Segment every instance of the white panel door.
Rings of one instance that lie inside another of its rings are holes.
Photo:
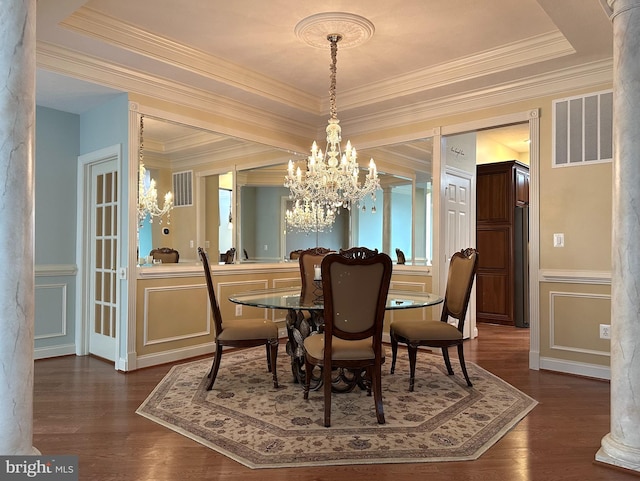
[[[471,210],[475,203],[472,198],[472,173],[456,173],[448,170],[445,175],[445,199],[444,206],[445,212],[444,267],[441,271],[441,286],[446,286],[449,265],[452,255],[464,248],[472,247],[473,218]],[[464,330],[464,337],[468,338],[475,334],[475,297],[472,292],[469,309],[467,313]]]

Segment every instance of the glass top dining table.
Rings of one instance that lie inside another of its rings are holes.
[[[229,297],[231,302],[248,306],[266,308],[287,310],[286,323],[288,333],[287,352],[291,357],[291,366],[295,381],[303,385],[305,376],[304,367],[304,338],[313,333],[320,331],[324,322],[323,316],[324,306],[319,283],[316,287],[319,295],[309,295],[303,301],[300,287],[276,288],[243,292]],[[408,291],[389,289],[385,310],[395,310],[426,307],[436,305],[443,302],[443,298],[435,294],[426,292]],[[333,388],[337,393],[353,389],[358,376],[349,379],[342,375],[337,382],[333,382]],[[317,389],[321,384],[321,378],[315,377],[312,383],[313,389]],[[308,311],[310,316],[303,315],[302,311]]]
[[[228,298],[233,303],[256,307],[293,310],[322,311],[324,307],[321,296],[311,301],[301,299],[300,287],[290,287],[288,288],[277,288],[249,291],[232,295]],[[391,310],[428,307],[443,302],[443,298],[433,293],[390,289],[387,296],[386,309]]]

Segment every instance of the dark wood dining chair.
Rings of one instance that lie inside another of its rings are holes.
[[[365,253],[350,257],[334,252],[324,257],[321,266],[324,297],[324,330],[322,334],[311,335],[304,340],[305,354],[305,373],[310,374],[315,366],[321,367],[324,399],[324,425],[329,428],[331,420],[332,370],[336,368],[348,369],[359,373],[365,371],[364,381],[370,393],[373,392],[377,422],[381,424],[385,423],[382,398],[381,375],[381,368],[384,358],[382,343],[382,334],[386,302],[392,271],[392,262],[388,255],[383,253],[369,256]],[[304,398],[308,399],[311,376],[307,375],[305,379]]]
[[[231,249],[227,250],[224,256],[224,263],[227,264],[233,264],[235,256],[236,250],[235,248],[229,248]]]
[[[306,250],[302,250],[298,258],[301,278],[301,298],[304,302],[308,303],[312,302],[314,297],[322,296],[322,287],[321,283],[315,284],[315,266],[320,266],[325,256],[333,251],[330,249],[322,247],[315,247]]]
[[[478,253],[475,249],[467,248],[453,255],[450,262],[443,308],[440,321],[426,321],[419,319],[405,319],[393,321],[390,326],[390,334],[392,350],[392,358],[391,373],[394,373],[397,355],[398,343],[406,344],[408,353],[410,368],[409,391],[414,391],[417,351],[419,346],[441,348],[448,375],[454,375],[449,356],[449,347],[457,346],[458,356],[463,374],[468,386],[473,386],[468,375],[464,358],[463,341],[463,334],[465,319],[472,287],[478,263]],[[457,320],[457,325],[453,325],[448,322],[450,317]]]
[[[303,249],[295,249],[297,250],[292,250],[289,254],[289,259],[292,260],[298,260]]]
[[[346,249],[340,249],[339,253],[345,257],[355,259],[361,259],[373,257],[373,256],[378,254],[378,249],[368,249],[370,248],[359,246],[361,247],[353,247]]]
[[[151,250],[149,255],[155,260],[159,260],[163,263],[178,263],[179,259],[179,253],[178,251],[168,247],[164,247]]]
[[[256,347],[262,345],[266,346],[267,361],[268,371],[272,373],[274,388],[278,388],[276,368],[278,347],[278,329],[276,324],[266,319],[247,319],[223,321],[215,294],[208,256],[204,250],[199,247],[198,253],[202,261],[215,328],[215,351],[212,365],[209,375],[209,382],[206,388],[208,390],[212,389],[216,379],[224,346],[238,348]]]

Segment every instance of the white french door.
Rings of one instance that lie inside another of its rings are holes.
[[[78,223],[77,251],[78,273],[76,287],[76,353],[80,355],[93,354],[102,358],[115,362],[118,356],[119,324],[119,292],[118,265],[120,246],[120,205],[119,192],[121,156],[121,145],[115,145],[100,150],[81,155],[78,159],[79,163],[78,176],[78,203],[77,207]]]
[[[118,190],[118,176],[117,161],[111,160],[91,167],[91,204],[90,227],[91,237],[89,258],[90,262],[89,291],[90,306],[88,311],[89,315],[89,353],[115,362],[118,302],[117,293],[118,226],[119,213]]]

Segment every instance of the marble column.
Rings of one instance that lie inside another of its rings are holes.
[[[0,211],[0,249],[4,260],[0,280],[0,455],[21,455],[38,454],[33,447],[33,385],[34,301],[34,148],[35,118],[35,28],[36,0],[0,0],[0,32],[2,39],[0,46],[0,75],[3,79],[0,86]]]
[[[640,236],[640,0],[608,0],[614,35],[614,123],[612,268],[611,404],[611,431],[602,440],[600,449],[596,455],[597,461],[640,472],[640,281],[640,258],[637,247]]]

